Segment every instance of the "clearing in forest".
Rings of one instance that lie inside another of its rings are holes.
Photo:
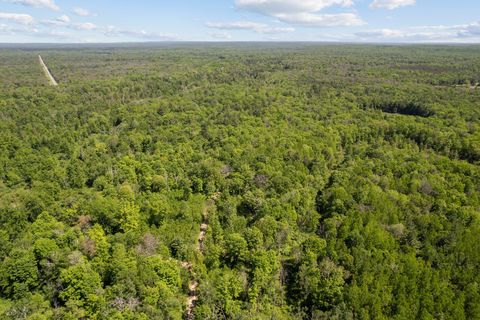
[[[44,62],[41,56],[39,54],[39,61],[49,82],[50,85],[54,86],[58,86],[58,84],[54,77],[52,75],[50,71]]]

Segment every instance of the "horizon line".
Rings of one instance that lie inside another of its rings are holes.
[[[52,46],[73,45],[83,46],[96,45],[133,45],[137,44],[141,45],[156,44],[210,44],[289,44],[316,44],[349,45],[397,45],[422,45],[433,46],[437,45],[456,46],[475,46],[480,45],[480,42],[387,42],[353,41],[324,41],[318,40],[280,41],[258,40],[236,40],[226,41],[204,40],[160,40],[156,41],[129,41],[107,42],[0,42],[0,48],[3,46],[15,46],[38,45],[48,45]]]

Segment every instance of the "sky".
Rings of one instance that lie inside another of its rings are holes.
[[[424,43],[480,43],[480,0],[155,0],[0,0],[0,43],[90,43],[168,41],[302,41]]]

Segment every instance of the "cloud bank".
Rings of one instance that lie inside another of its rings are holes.
[[[349,7],[353,6],[353,0],[286,0],[236,0],[234,5],[239,9],[275,18],[282,22],[301,25],[309,27],[326,27],[349,26],[356,26],[366,24],[356,13],[351,12],[326,14],[319,11],[332,6]]]
[[[212,28],[223,30],[246,30],[253,31],[257,33],[268,34],[276,34],[293,32],[296,30],[291,27],[272,27],[266,24],[254,22],[246,21],[240,21],[236,22],[227,23],[217,22],[209,22],[205,24],[207,27]]]
[[[29,6],[37,8],[43,8],[50,9],[56,11],[60,11],[60,6],[56,5],[54,0],[9,0],[8,2]]]
[[[95,16],[95,14],[90,12],[89,10],[79,7],[75,7],[73,10],[73,11],[75,15],[84,17],[91,16]]]
[[[27,14],[10,13],[6,13],[0,12],[0,20],[5,20],[17,23],[26,25],[31,24],[33,24],[35,21],[33,17]]]
[[[390,10],[392,10],[396,9],[400,7],[415,5],[416,1],[417,0],[373,0],[375,1],[371,3],[370,7],[373,8],[382,8]]]

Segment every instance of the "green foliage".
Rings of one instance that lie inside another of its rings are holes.
[[[8,297],[22,298],[26,296],[30,290],[35,289],[38,285],[39,276],[34,253],[30,250],[15,248],[10,253],[8,257],[3,260],[1,271],[1,282],[2,292]]]
[[[180,270],[177,264],[171,261],[165,261],[162,257],[158,255],[147,257],[142,260],[138,267],[139,267],[140,277],[145,285],[155,285],[161,282],[167,285],[170,289],[175,290],[181,283]]]
[[[227,236],[225,240],[225,251],[223,257],[224,262],[231,267],[234,267],[241,264],[245,263],[248,253],[248,248],[247,241],[239,234],[234,233]]]
[[[120,229],[125,232],[136,231],[137,231],[141,223],[140,218],[141,220],[139,208],[134,205],[131,203],[127,203],[125,204],[124,204],[121,210],[119,220],[120,225]]]
[[[293,45],[266,44],[164,45],[150,44],[142,48],[105,48],[47,49],[40,51],[61,84],[57,88],[48,87],[37,63],[38,48],[0,51],[0,319],[183,319],[189,294],[199,296],[194,309],[194,319],[480,319],[480,246],[480,89],[479,46],[434,46]],[[200,283],[194,294],[189,286],[194,279]]]
[[[67,307],[75,310],[75,308],[85,308],[90,312],[96,312],[101,302],[102,292],[102,284],[100,276],[91,266],[88,262],[80,262],[80,263],[62,270],[60,274],[60,280],[62,285],[62,289],[59,293],[59,298],[64,302]]]

